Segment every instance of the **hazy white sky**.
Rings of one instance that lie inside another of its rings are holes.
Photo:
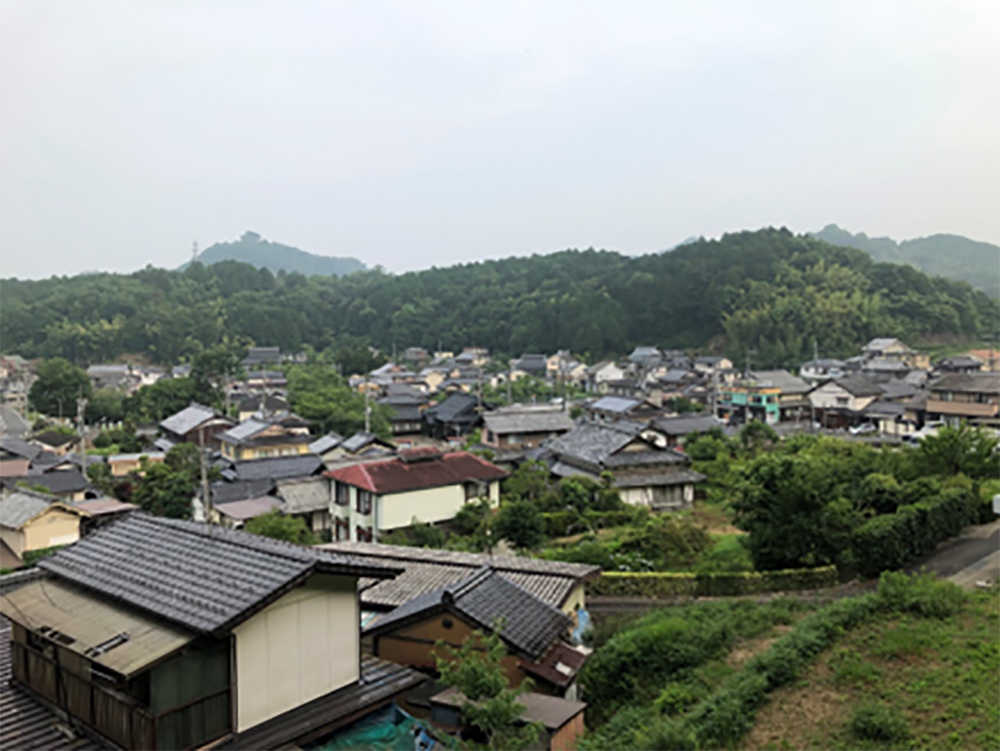
[[[688,237],[775,224],[804,233],[834,221],[847,229],[902,239],[946,231],[1000,243],[1000,2],[843,0],[622,2],[364,0],[188,2],[2,1],[0,16],[0,275],[25,277],[178,265],[188,259],[191,245],[233,239],[247,229],[315,253],[352,256],[394,271],[591,245],[634,254],[669,247]]]

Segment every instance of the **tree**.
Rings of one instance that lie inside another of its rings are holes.
[[[508,654],[498,633],[502,630],[502,622],[496,622],[489,636],[475,630],[457,649],[438,641],[435,659],[443,685],[454,686],[461,694],[464,723],[484,735],[488,749],[516,751],[532,747],[542,730],[538,723],[525,723],[520,719],[525,707],[517,698],[531,690],[531,682],[527,679],[517,687],[510,687],[502,662]]]
[[[102,431],[94,440],[93,444],[96,449],[105,449],[117,447],[117,453],[139,453],[142,449],[142,443],[133,431],[128,426],[120,428],[114,428]]]
[[[154,383],[140,388],[124,400],[123,407],[125,419],[135,424],[157,423],[188,406],[195,398],[196,391],[193,379],[187,377],[162,379]]]
[[[495,522],[495,530],[498,537],[506,540],[516,547],[522,549],[534,549],[546,540],[544,520],[537,506],[529,501],[523,500],[502,503]]]
[[[121,390],[111,387],[105,387],[93,392],[85,409],[85,419],[90,424],[105,422],[118,422],[124,418],[124,403],[125,395]]]
[[[242,360],[243,352],[226,344],[220,344],[200,352],[193,360],[191,374],[196,399],[203,403],[219,407],[222,401],[222,393],[228,378],[235,376],[242,372]]]
[[[244,526],[244,530],[250,533],[298,544],[305,545],[310,545],[314,543],[314,536],[302,518],[283,515],[279,511],[275,510],[249,520]]]
[[[57,357],[44,362],[38,367],[36,379],[29,390],[29,403],[34,410],[50,416],[64,416],[76,414],[76,398],[90,398],[92,389],[85,370],[72,364],[66,359]]]
[[[365,400],[363,395],[352,390],[340,375],[331,368],[320,364],[291,367],[288,371],[288,392],[290,405],[295,413],[312,422],[319,433],[334,431],[347,437],[365,428]],[[371,410],[370,418],[371,432],[386,440],[391,439],[391,425],[385,406],[370,402],[368,406]]]
[[[188,518],[191,513],[191,504],[201,477],[201,453],[198,447],[190,443],[180,443],[168,451],[162,463],[149,463],[141,460],[142,477],[132,494],[131,502],[138,504],[143,510],[156,515],[174,518]],[[209,479],[214,479],[219,471],[213,467],[209,474]]]
[[[985,431],[974,427],[963,421],[958,427],[944,426],[935,434],[921,439],[917,452],[917,466],[921,468],[925,474],[940,475],[952,475],[963,474],[975,481],[1000,477],[1000,445],[996,439]]]
[[[92,463],[87,466],[87,477],[91,484],[106,495],[113,496],[115,488],[115,480],[110,467],[107,463],[102,461]]]

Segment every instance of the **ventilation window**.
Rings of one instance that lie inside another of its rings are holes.
[[[100,644],[91,647],[84,652],[85,656],[92,658],[97,657],[127,642],[131,638],[127,632],[122,632]]]

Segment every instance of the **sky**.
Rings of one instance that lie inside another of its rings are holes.
[[[903,240],[946,231],[1000,244],[1000,4],[994,0],[826,0],[572,1],[282,0],[95,2],[91,0],[4,0],[0,6],[0,276],[34,278],[99,270],[130,271],[149,265],[173,268],[189,259],[192,246],[237,239],[245,230],[322,255],[349,256],[395,271],[590,246],[634,254],[669,248],[688,238],[776,225],[807,233],[834,222],[851,231]]]

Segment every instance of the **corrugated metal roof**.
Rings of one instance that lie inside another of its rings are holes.
[[[76,733],[65,721],[12,683],[11,629],[10,623],[0,616],[0,747],[20,751],[85,751],[89,749],[111,748],[95,742],[85,735]]]
[[[6,617],[34,631],[47,627],[72,639],[66,648],[126,677],[130,676],[178,650],[196,637],[193,632],[154,620],[133,609],[116,605],[70,584],[51,579],[44,579],[26,585],[1,597]],[[123,634],[128,637],[119,644],[94,656],[87,651],[107,643]]]

